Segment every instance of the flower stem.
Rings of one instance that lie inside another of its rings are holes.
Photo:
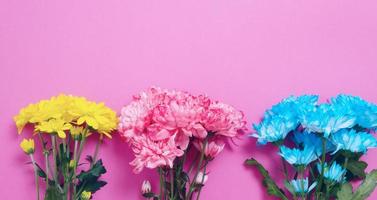
[[[53,176],[56,183],[57,183],[57,172],[56,157],[57,156],[56,149],[56,139],[54,135],[51,136],[52,143],[53,159],[53,168],[54,166],[53,172]]]
[[[55,135],[51,135],[52,144],[53,156],[53,162],[54,162],[53,164],[54,168],[53,175],[54,181],[56,185],[60,191],[61,192],[63,193],[63,190],[60,185],[58,181],[58,177],[57,160],[57,153],[56,149],[57,151],[56,141],[56,137]]]
[[[303,191],[305,191],[304,183],[305,175],[305,167],[301,166],[303,167],[299,167],[299,174],[301,174],[301,179],[300,183],[301,187],[301,194],[302,200],[306,200],[306,197],[307,193]]]
[[[347,173],[348,159],[349,161],[348,157],[345,157],[344,165],[343,166],[346,171],[342,176],[342,180],[346,178],[345,177]]]
[[[197,170],[191,182],[189,187],[189,191],[186,197],[186,200],[188,200],[192,198],[192,193],[193,195],[195,181],[200,171],[202,163],[204,159],[205,154],[204,154],[208,139],[207,137],[204,142],[203,147],[201,152],[199,161],[197,166]]]
[[[49,166],[49,164],[48,153],[43,154],[45,155],[45,161],[46,175],[46,188],[50,187],[49,186],[49,169],[50,171]]]
[[[206,173],[206,169],[208,162],[209,161],[206,161],[203,168],[203,174],[201,182],[201,187],[199,189],[196,200],[200,200],[199,199],[203,185],[204,180]]]
[[[191,165],[187,174],[191,174],[192,171],[196,162],[200,156],[199,154],[197,155],[196,155],[194,159],[191,164]]]
[[[319,193],[321,193],[322,186],[324,177],[324,168],[326,156],[326,143],[328,141],[324,138],[322,138],[322,150],[321,167],[321,171],[320,178],[317,188],[316,193],[317,199],[318,197]]]
[[[78,147],[79,145],[78,140],[75,140],[74,147],[74,153],[73,157],[74,161],[74,166],[72,171],[73,175],[72,182],[73,192],[73,196],[77,195],[76,194],[76,173],[78,162]]]
[[[75,177],[76,173],[77,157],[77,150],[78,144],[78,140],[74,140],[74,149],[73,154],[74,166],[72,170],[73,176],[72,180],[71,187],[73,187],[73,193],[74,195],[76,191],[76,187],[74,185],[75,180],[76,176]]]
[[[40,198],[39,184],[38,173],[38,169],[36,163],[34,159],[33,154],[30,154],[30,157],[33,165],[35,177],[36,188],[37,196],[37,200],[41,199]]]
[[[344,165],[345,170],[346,169],[348,164],[348,157],[346,157],[345,160]]]
[[[329,195],[330,187],[329,185],[326,185],[326,188],[325,199],[329,199]]]
[[[92,163],[91,161],[90,167],[92,167],[96,162],[100,147],[100,146],[102,142],[102,134],[97,142],[95,149],[94,156],[93,154]]]
[[[71,139],[70,141],[70,137],[67,138],[67,143],[65,144],[66,146],[66,157],[69,158],[70,156],[70,144],[69,146]],[[64,141],[65,143],[65,140]]]
[[[49,187],[49,170],[50,172],[49,165],[49,160],[48,158],[49,152],[46,147],[46,144],[41,134],[42,133],[37,133],[40,141],[42,145],[44,157],[45,159],[45,165],[46,181],[46,189],[50,188]]]
[[[86,134],[88,131],[88,129],[86,127],[83,132],[84,132],[84,136],[80,142],[78,149],[78,153],[77,150],[77,146],[75,141],[76,148],[75,165],[73,173],[74,173],[73,176],[74,183],[73,185],[74,191],[73,195],[75,199],[78,193],[79,195],[81,191],[79,190],[77,193],[76,188],[77,181],[76,178],[77,177],[76,174],[77,167],[79,164],[80,159],[86,140]]]
[[[163,171],[161,167],[158,168],[160,179],[160,200],[165,200],[164,192],[165,188],[163,175]]]
[[[63,151],[65,152],[61,152],[61,156],[63,159],[63,156],[66,156],[62,153],[67,152],[67,144],[65,139],[61,139],[63,144]]]
[[[66,164],[66,166],[61,168],[66,170],[62,171],[62,172],[64,179],[64,183],[63,187],[64,195],[64,199],[68,200],[69,198],[69,191],[70,183],[69,176],[70,178],[69,166],[69,162],[64,164]],[[63,152],[61,152],[61,159],[68,159],[70,158],[69,153],[69,137],[66,139],[60,139],[62,140],[63,148]]]
[[[170,184],[171,188],[170,188],[171,190],[170,195],[170,199],[173,200],[174,198],[174,171],[171,167],[170,172]]]
[[[77,162],[79,162],[83,149],[84,146],[86,141],[86,137],[83,137],[83,138],[80,143],[79,148],[78,154],[77,157]]]

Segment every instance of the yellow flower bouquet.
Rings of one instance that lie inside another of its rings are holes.
[[[107,183],[104,181],[100,180],[100,176],[106,172],[101,159],[97,159],[100,146],[103,141],[104,137],[111,138],[111,134],[117,127],[118,120],[115,112],[101,103],[92,102],[82,97],[78,97],[67,95],[60,95],[47,100],[43,100],[35,104],[31,104],[21,110],[14,118],[19,135],[27,124],[33,125],[34,129],[34,138],[27,139],[23,139],[20,146],[25,153],[30,156],[31,162],[34,168],[37,194],[37,199],[40,200],[40,180],[44,181],[46,185],[46,189],[44,197],[45,200],[64,200],[68,199],[77,200],[83,200],[90,199],[92,194],[97,191]],[[98,140],[93,155],[86,157],[89,168],[78,173],[78,166],[81,166],[80,159],[88,137],[94,134]],[[34,158],[35,148],[35,139],[40,141],[44,161],[42,165],[38,164]]]

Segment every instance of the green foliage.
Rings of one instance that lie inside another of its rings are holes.
[[[353,196],[352,186],[351,184],[347,182],[348,183],[343,184],[337,194],[337,199],[340,200],[352,200]]]
[[[190,179],[188,175],[184,170],[183,168],[184,162],[183,164],[183,159],[177,159],[177,160],[174,166],[174,188],[175,200],[181,200],[185,199],[187,194],[186,190],[187,188],[186,186]],[[170,190],[165,190],[170,193]]]
[[[291,194],[294,194],[295,192],[293,187],[286,179],[284,182],[284,185]]]
[[[143,194],[143,197],[147,198],[145,199],[149,199],[158,200],[159,198],[159,196],[152,192],[147,193]]]
[[[346,183],[342,185],[341,189],[338,191],[337,196],[338,200],[365,200],[373,191],[377,185],[377,170],[372,170],[371,172],[367,174],[365,178],[361,184],[355,192],[353,192],[353,189],[350,183]]]
[[[361,178],[361,179],[365,178],[366,174],[366,172],[365,171],[368,165],[366,162],[358,160],[350,160],[349,162],[348,160],[348,165],[346,167],[352,175],[354,177]]]
[[[288,200],[288,199],[285,195],[284,191],[278,187],[274,180],[271,178],[267,170],[257,161],[253,158],[249,159],[248,158],[245,162],[246,164],[251,166],[255,166],[263,177],[263,184],[267,189],[268,194],[272,195],[279,198],[283,200]]]
[[[79,196],[80,195],[82,191],[88,191],[92,193],[94,193],[107,184],[105,181],[99,180],[99,179],[102,175],[106,173],[106,169],[103,165],[102,160],[100,159],[87,171],[81,171],[81,173],[76,177],[79,179],[79,183],[77,186],[76,191],[78,191],[77,196]]]
[[[372,170],[366,177],[362,183],[356,191],[353,197],[354,197],[355,200],[361,200],[365,199],[372,193],[375,188],[377,184],[377,170]]]
[[[36,163],[35,164],[37,167],[37,172],[38,176],[40,176],[42,178],[46,178],[46,174],[42,168]]]
[[[59,192],[58,188],[54,185],[50,185],[46,191],[44,200],[64,200],[63,195]]]
[[[348,180],[363,179],[364,179],[366,175],[365,171],[368,165],[366,162],[360,160],[360,159],[362,155],[361,153],[356,153],[348,151],[340,150],[335,156],[337,157],[337,161],[338,163],[342,163],[343,167],[345,164],[345,160],[348,159],[348,162],[346,166],[345,166],[348,171],[346,176]]]

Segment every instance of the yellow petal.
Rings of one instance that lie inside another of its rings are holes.
[[[83,137],[88,137],[93,134],[91,132],[87,132],[89,133],[85,133],[87,134]]]
[[[63,139],[67,138],[66,137],[66,135],[64,131],[59,131],[57,132],[59,137]]]
[[[66,123],[68,124],[64,124],[63,126],[63,130],[69,130],[72,126],[73,125]]]
[[[94,118],[90,117],[89,116],[86,120],[87,124],[93,128],[94,129],[98,129],[98,123]]]
[[[24,126],[17,126],[18,134],[21,134],[22,130],[23,130]]]
[[[77,124],[80,125],[84,123],[85,122],[85,118],[87,117],[81,117],[77,120]]]
[[[102,132],[102,134],[103,134],[109,138],[112,139],[112,137],[109,133],[105,132]]]

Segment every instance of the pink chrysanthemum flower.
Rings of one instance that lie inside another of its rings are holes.
[[[211,101],[208,97],[202,95],[195,96],[185,92],[171,90],[164,90],[160,88],[154,87],[146,91],[142,92],[138,95],[133,97],[133,101],[122,109],[120,118],[119,131],[121,135],[130,145],[134,152],[136,158],[131,163],[135,168],[136,173],[140,172],[144,167],[151,168],[155,168],[161,166],[167,166],[172,167],[175,158],[182,156],[190,144],[191,138],[197,140],[195,147],[199,147],[201,142],[206,138],[211,137],[217,137],[210,139],[205,154],[211,157],[215,157],[224,147],[224,140],[237,136],[246,130],[244,116],[241,112],[226,104]]]
[[[241,133],[246,132],[246,122],[244,119],[244,114],[240,111],[237,110],[231,106],[223,103],[218,102],[214,102],[209,106],[208,111],[204,113],[203,120],[206,130],[213,132],[219,135],[230,137],[234,137]]]
[[[175,136],[169,138],[165,140],[159,141],[154,141],[150,139],[147,135],[141,135],[139,136],[134,136],[132,142],[132,148],[136,158],[130,163],[134,167],[134,172],[137,173],[141,172],[144,167],[151,168],[155,168],[161,166],[166,166],[173,167],[173,162],[175,158],[183,155],[184,151],[178,148],[175,143]]]

